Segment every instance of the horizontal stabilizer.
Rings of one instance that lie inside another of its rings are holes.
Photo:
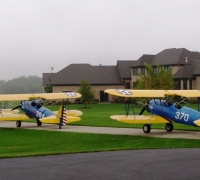
[[[53,116],[44,117],[46,118],[42,118],[39,120],[43,123],[52,124],[59,124],[60,122],[60,118],[57,117],[57,116],[51,115]],[[81,119],[79,117],[71,116],[67,116],[67,123],[78,121]]]
[[[195,121],[193,122],[198,126],[200,126],[200,119]]]
[[[169,121],[168,121],[162,117],[161,116],[151,115],[127,115],[129,116],[123,115],[114,115],[109,117],[112,119],[117,120],[121,122],[127,123],[138,124],[145,124],[160,123],[169,123]]]
[[[81,116],[83,113],[81,111],[77,110],[66,110],[67,117],[68,116]],[[55,114],[59,113],[57,112],[59,111],[54,111]]]

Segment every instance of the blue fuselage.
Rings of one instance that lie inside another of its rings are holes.
[[[197,125],[193,122],[196,120],[200,119],[200,112],[190,108],[183,106],[185,107],[176,106],[176,103],[171,104],[167,104],[165,100],[155,99],[154,99],[150,101],[148,105],[149,110],[153,115],[157,115],[161,116],[166,119],[170,121],[184,124],[189,125],[195,126]]]
[[[30,101],[23,101],[21,104],[21,108],[24,112],[24,113],[30,117],[35,118],[38,120],[41,118],[47,117],[52,115],[56,115],[53,112],[46,108],[41,106],[40,104],[33,103]]]

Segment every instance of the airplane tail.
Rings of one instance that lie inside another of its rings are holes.
[[[67,121],[67,117],[66,110],[64,106],[61,106],[57,114],[58,117],[59,115],[60,119],[60,123],[59,127],[61,130],[62,126],[66,125]]]

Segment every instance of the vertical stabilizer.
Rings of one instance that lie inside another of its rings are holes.
[[[62,126],[66,125],[67,121],[67,117],[66,110],[64,106],[61,106],[59,110],[57,115],[60,117],[60,125],[59,127],[61,130]]]

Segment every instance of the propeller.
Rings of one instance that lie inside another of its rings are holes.
[[[139,114],[140,115],[142,115],[145,110],[149,112],[148,108],[149,100],[147,100],[147,101],[144,105],[144,106]]]
[[[19,105],[15,107],[10,110],[12,111],[19,108],[21,109],[22,107],[23,106]]]

